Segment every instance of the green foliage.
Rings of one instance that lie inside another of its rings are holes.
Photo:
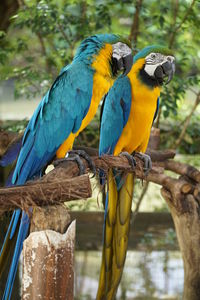
[[[16,14],[11,18],[12,22],[8,32],[0,32],[0,80],[15,78],[15,97],[23,96],[30,98],[44,94],[50,86],[62,67],[72,61],[76,48],[82,39],[91,34],[110,32],[126,35],[130,35],[138,0],[122,0],[118,1],[112,0],[70,0],[66,1],[44,0],[39,1],[33,0],[25,0]],[[161,121],[164,122],[163,117],[175,122],[179,119],[180,109],[179,103],[185,96],[186,91],[192,87],[196,88],[199,84],[200,78],[198,77],[200,65],[199,41],[200,13],[200,5],[199,1],[182,0],[178,2],[157,1],[143,1],[138,14],[139,20],[138,27],[131,37],[134,51],[136,51],[150,44],[162,44],[172,49],[176,57],[176,75],[171,83],[163,88],[161,96]],[[191,152],[198,151],[196,146],[189,143],[189,139],[193,141],[198,133],[198,126],[194,125],[194,127],[188,128],[186,137],[188,141],[180,145]],[[89,139],[90,144],[95,146],[98,142],[96,124],[80,137],[81,141]],[[174,126],[171,136],[177,138],[181,129]]]
[[[23,132],[25,129],[28,123],[29,122],[25,119],[20,121],[19,120],[15,121],[5,121],[1,124],[0,125],[0,130],[10,131],[15,132]]]
[[[168,117],[170,113],[174,113],[172,114],[176,117],[178,108],[177,103],[179,100],[184,99],[186,91],[190,88],[193,87],[198,86],[200,82],[200,75],[199,77],[197,73],[193,76],[188,75],[185,79],[182,78],[182,74],[176,74],[173,79],[170,83],[169,85],[165,85],[161,93],[161,100],[162,98],[161,107],[163,108],[163,112],[164,118]]]
[[[200,145],[200,118],[199,113],[193,115],[190,122],[182,141],[181,145],[179,147],[179,153],[184,154],[184,153],[191,154],[195,154],[199,153]],[[174,118],[170,118],[169,122],[167,122],[163,121],[161,125],[161,144],[162,148],[168,149],[172,147],[174,142],[178,137],[184,121],[184,118],[181,118],[178,122],[176,119],[176,126]]]
[[[32,97],[38,94],[45,93],[48,88],[63,66],[69,64],[73,58],[76,46],[84,37],[95,33],[102,29],[108,31],[111,24],[111,18],[109,12],[109,7],[103,2],[96,6],[95,1],[67,1],[59,2],[51,0],[33,1],[25,1],[25,5],[20,8],[17,14],[12,17],[12,25],[7,36],[4,32],[0,32],[0,42],[3,46],[0,52],[1,70],[1,79],[7,79],[12,77],[16,78],[16,96],[21,96]],[[12,43],[12,47],[8,48],[8,41]],[[7,68],[7,63],[11,64],[11,68]],[[9,55],[10,61],[6,61]]]

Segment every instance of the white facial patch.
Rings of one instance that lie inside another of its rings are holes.
[[[145,65],[144,69],[147,74],[152,77],[154,77],[154,73],[157,67],[168,61],[172,63],[173,63],[175,59],[174,57],[169,55],[167,56],[160,53],[150,53],[147,57],[146,55],[145,62],[146,62]]]
[[[148,64],[150,65],[145,64],[145,68],[144,69],[147,74],[152,77],[154,77],[154,73],[156,69],[160,64],[161,63],[159,63],[152,65],[153,64]]]
[[[113,54],[112,56],[118,60],[121,58],[126,56],[132,53],[132,50],[125,44],[121,42],[119,42],[117,43],[112,45],[113,50]]]

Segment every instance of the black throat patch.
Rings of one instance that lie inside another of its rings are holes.
[[[114,78],[118,76],[120,72],[118,68],[117,60],[115,58],[111,57],[110,61],[110,65],[112,73],[112,77]]]
[[[140,70],[138,75],[140,79],[141,79],[144,84],[151,88],[154,88],[160,85],[158,81],[154,78],[153,78],[146,73],[144,69],[144,65],[143,68]]]

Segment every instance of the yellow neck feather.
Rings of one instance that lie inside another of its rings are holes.
[[[139,59],[135,62],[137,63],[134,63],[131,69],[131,70],[127,76],[130,78],[134,75],[132,74],[138,73],[142,68],[145,63],[145,59],[143,58],[141,59]]]
[[[110,61],[112,54],[112,45],[110,44],[105,44],[105,46],[101,49],[97,55],[95,55],[94,60],[92,64],[92,66],[95,70],[100,75],[102,76],[110,79],[112,75],[111,72]]]
[[[140,58],[133,66],[131,70],[128,75],[129,79],[131,83],[132,91],[132,99],[131,108],[128,120],[126,125],[115,147],[114,155],[118,155],[120,152],[125,151],[131,153],[135,151],[145,152],[148,144],[153,119],[156,109],[157,104],[157,100],[160,94],[161,87],[155,87],[150,88],[141,81],[138,77],[139,70],[144,66],[145,60]]]

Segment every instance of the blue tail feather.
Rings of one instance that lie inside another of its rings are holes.
[[[9,226],[7,230],[6,236],[5,236],[3,244],[1,250],[0,255],[1,257],[5,244],[9,234],[14,221],[15,214],[15,210],[14,212],[11,219]]]
[[[2,300],[10,300],[15,277],[16,276],[19,258],[23,247],[23,242],[25,239],[27,235],[29,227],[29,218],[27,214],[23,211],[22,214],[19,230],[15,248],[11,265],[9,272],[5,290],[4,295]],[[15,216],[19,221],[19,216],[18,211],[20,210],[17,210],[15,214]]]
[[[22,210],[18,209],[16,210],[15,210],[13,214],[14,214],[14,219],[10,235],[10,239],[14,238],[13,237],[18,223],[21,212],[21,211]]]

